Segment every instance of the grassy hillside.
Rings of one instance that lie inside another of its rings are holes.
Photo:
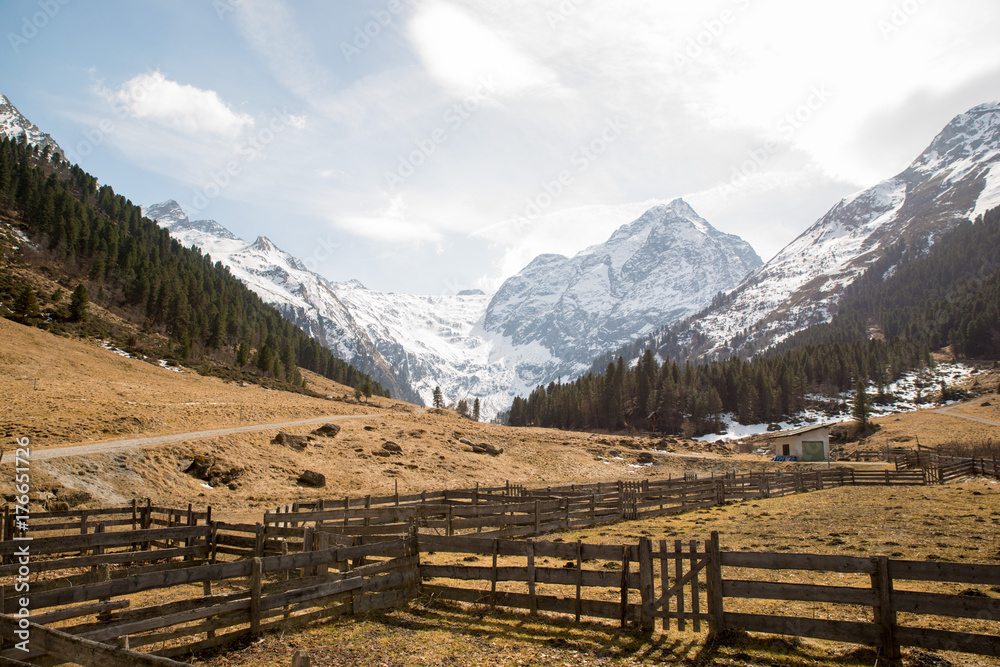
[[[96,177],[23,143],[2,140],[0,150],[0,314],[23,324],[76,336],[109,338],[136,356],[156,356],[199,367],[205,373],[266,383],[288,389],[303,385],[300,367],[376,396],[387,394],[372,378],[335,357],[232,276],[226,268],[193,248],[183,248],[155,223],[143,217],[139,208],[107,186],[98,187]]]

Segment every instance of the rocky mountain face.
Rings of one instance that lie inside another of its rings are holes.
[[[395,397],[419,402],[420,398],[394,364],[382,357],[375,344],[353,317],[338,295],[338,291],[364,288],[357,283],[335,284],[308,270],[301,261],[278,248],[267,237],[259,237],[252,243],[247,243],[213,220],[191,221],[176,201],[171,200],[143,209],[144,215],[156,221],[183,245],[197,247],[217,261],[221,261],[238,278],[260,296],[262,300],[274,306],[287,318],[340,357],[373,377]]]
[[[33,123],[23,116],[5,96],[0,93],[0,136],[16,139],[23,136],[28,144],[36,145],[42,149],[49,147],[51,151],[63,153],[61,149],[51,136],[43,132]]]
[[[828,321],[835,312],[839,293],[899,240],[920,240],[930,243],[961,220],[971,219],[1000,202],[1000,102],[978,106],[954,118],[909,167],[894,177],[844,199],[762,267],[750,275],[720,305],[674,327],[688,356],[705,354],[724,357],[734,354],[751,355],[814,323]]]
[[[374,376],[395,395],[431,404],[434,387],[440,386],[448,402],[479,397],[485,419],[508,407],[513,397],[560,377],[568,379],[587,369],[595,354],[704,308],[718,292],[728,290],[761,262],[750,246],[739,238],[716,231],[681,200],[656,208],[618,230],[606,243],[589,248],[572,258],[549,255],[539,257],[518,275],[508,280],[493,298],[478,291],[439,296],[379,293],[356,282],[335,283],[307,270],[301,262],[263,238],[247,244],[214,221],[191,221],[173,200],[143,210],[182,243],[196,246],[220,261],[264,299],[344,359]]]
[[[541,255],[515,276],[506,281],[491,300],[484,319],[484,330],[505,336],[515,347],[538,346],[552,357],[543,362],[545,381],[561,376],[571,378],[586,368],[596,356],[651,332],[665,324],[687,317],[710,303],[716,294],[730,290],[763,262],[745,240],[716,230],[680,198],[667,205],[654,207],[634,221],[621,227],[604,243],[587,249],[571,258],[554,255]]]

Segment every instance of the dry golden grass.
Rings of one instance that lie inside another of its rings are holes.
[[[874,665],[877,652],[862,646],[789,638],[735,635],[720,645],[706,645],[704,633],[670,631],[647,638],[608,622],[573,623],[571,617],[547,614],[536,617],[523,613],[423,600],[394,611],[358,619],[346,619],[287,635],[269,635],[250,645],[194,661],[201,665],[244,665],[256,667],[287,665],[295,649],[309,650],[317,664],[377,666],[446,665],[593,665],[622,666],[660,664],[705,665]],[[1000,484],[980,479],[942,487],[844,488],[735,504],[676,516],[616,524],[547,536],[541,539],[611,544],[634,544],[641,535],[657,540],[705,539],[713,529],[720,531],[723,549],[869,556],[882,555],[903,559],[993,563],[1000,561]],[[727,610],[871,621],[871,608],[783,602],[728,600]],[[773,573],[726,568],[725,576],[869,587],[867,576],[791,572]],[[1000,661],[958,653],[934,653],[904,649],[906,665],[998,665]],[[981,633],[997,633],[997,623],[901,615],[899,622]],[[1000,598],[1000,592],[981,586],[897,582],[897,588],[953,593],[975,587],[986,595]],[[461,554],[422,555],[425,563],[489,565],[490,556],[466,557]],[[539,595],[573,596],[572,587],[538,585]],[[586,598],[618,600],[617,590],[585,589]],[[501,583],[497,590],[526,591],[524,584]],[[524,565],[523,559],[500,557],[498,565]],[[537,566],[560,567],[563,561],[540,558]],[[615,566],[610,563],[587,563],[588,570]],[[473,582],[452,582],[458,586],[477,587]]]
[[[156,435],[331,416],[371,416],[361,421],[341,421],[342,431],[336,438],[318,440],[302,452],[270,443],[277,430],[194,440],[150,448],[35,462],[32,467],[32,488],[42,491],[59,486],[78,488],[94,494],[96,504],[110,505],[147,497],[165,505],[212,505],[219,517],[258,521],[262,510],[298,500],[369,494],[405,493],[511,482],[533,485],[556,484],[576,480],[589,481],[728,470],[758,459],[735,456],[719,446],[683,441],[570,433],[541,429],[513,429],[461,419],[452,411],[421,411],[403,402],[376,398],[367,406],[236,384],[191,373],[178,373],[109,352],[93,342],[68,339],[0,319],[0,402],[4,406],[0,426],[8,449],[17,437],[29,437],[34,449]],[[223,467],[246,469],[237,489],[211,488],[178,470],[181,463],[196,454],[215,455]],[[354,392],[306,371],[307,382],[318,394],[344,397]],[[298,475],[307,468],[327,475],[327,488],[319,490],[299,486]],[[498,458],[473,453],[460,440],[491,443],[506,450]],[[635,466],[638,452],[654,447],[665,450],[657,466]],[[0,465],[0,493],[11,493],[10,459]],[[396,442],[403,450],[401,455],[377,456],[386,441]],[[314,426],[290,428],[289,433],[308,434]],[[713,455],[705,459],[690,455],[697,452]]]

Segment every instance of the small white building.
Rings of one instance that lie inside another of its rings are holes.
[[[803,427],[791,430],[774,433],[768,436],[773,448],[774,455],[778,457],[795,457],[795,461],[817,462],[830,460],[829,426],[821,424]]]

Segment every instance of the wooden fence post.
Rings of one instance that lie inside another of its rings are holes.
[[[306,650],[297,650],[293,656],[291,666],[294,667],[311,667],[311,656]]]
[[[579,623],[582,613],[582,580],[583,576],[582,569],[582,541],[578,539],[576,545],[576,589],[575,612],[575,622]]]
[[[724,605],[722,592],[723,586],[721,568],[721,551],[718,531],[713,531],[709,540],[706,541],[706,550],[708,560],[706,574],[706,580],[708,596],[708,613],[711,618],[709,622],[709,637],[715,637],[725,629],[724,616]]]
[[[315,550],[314,545],[314,529],[307,527],[303,529],[303,545],[302,549],[303,553]],[[313,574],[314,568],[307,567],[303,567],[300,574],[300,578],[305,578]],[[282,540],[282,544],[286,544],[288,540]]]
[[[875,621],[879,628],[880,644],[883,655],[890,659],[896,659],[900,657],[900,649],[895,639],[896,613],[892,611],[891,603],[892,589],[892,581],[889,575],[887,557],[879,556],[874,559],[875,570],[871,576],[872,586],[876,593],[877,605],[875,609]]]
[[[630,547],[626,544],[622,549],[621,586],[620,592],[621,622],[621,629],[627,628],[628,620],[629,594],[630,564],[631,560],[630,555]]]
[[[258,522],[255,529],[255,534],[254,557],[260,558],[264,556],[265,540],[265,533],[264,526]]]
[[[252,562],[250,589],[250,629],[251,635],[256,637],[260,634],[261,614],[262,570],[262,562],[261,558],[255,557]]]
[[[492,545],[492,561],[491,582],[490,603],[491,607],[496,607],[496,591],[498,575],[498,563],[499,541],[498,539],[494,539]]]
[[[211,564],[215,564],[217,560],[218,536],[218,522],[212,521],[210,524],[211,528],[208,547],[209,547],[209,560]]]
[[[682,546],[682,541],[678,539],[674,540],[675,564],[675,584],[680,582],[684,575],[684,562],[681,556]],[[676,609],[678,614],[677,625],[678,630],[684,631],[686,627],[686,621],[684,617],[685,605],[683,586],[676,592]]]
[[[534,503],[534,532],[536,536],[541,534],[541,530],[540,513],[539,502],[537,499]]]
[[[653,631],[655,622],[654,609],[655,595],[651,540],[646,537],[642,537],[639,542],[638,551],[641,605],[641,630],[646,633]]]
[[[529,602],[529,613],[536,616],[538,612],[537,604],[535,578],[534,540],[528,540],[526,545],[527,553],[527,571]]]
[[[668,549],[666,540],[659,540],[659,546],[661,554],[660,561],[661,584],[663,605],[662,610],[666,613],[669,609],[669,601],[667,594],[670,589],[669,580],[669,567],[668,560],[665,555]],[[670,628],[670,620],[665,613],[661,623],[662,631],[667,632]]]

